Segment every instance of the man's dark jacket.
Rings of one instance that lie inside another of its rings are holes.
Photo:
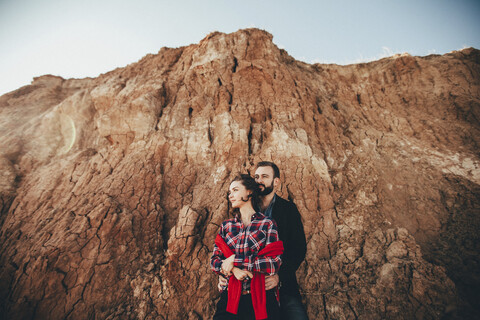
[[[272,211],[272,217],[277,224],[279,237],[283,242],[284,246],[284,252],[282,256],[282,264],[279,271],[279,275],[281,286],[281,292],[293,295],[299,295],[299,290],[296,275],[296,271],[304,259],[306,254],[306,240],[300,213],[295,204],[282,198],[277,195]]]

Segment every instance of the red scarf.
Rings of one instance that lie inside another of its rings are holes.
[[[253,272],[253,278],[251,281],[251,297],[256,319],[258,320],[267,318],[266,305],[265,274],[258,272]],[[242,282],[237,279],[233,274],[230,278],[228,288],[228,302],[226,311],[237,315],[240,298],[242,294]],[[276,241],[264,247],[257,255],[266,257],[275,256],[282,254],[284,250],[282,241]],[[226,258],[227,258],[234,254],[221,236],[217,234],[215,241],[215,243],[222,252]]]

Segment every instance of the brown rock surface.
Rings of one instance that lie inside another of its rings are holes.
[[[32,84],[0,97],[0,313],[9,319],[210,319],[216,300],[216,278],[209,269],[208,262],[218,225],[227,217],[225,195],[228,183],[237,171],[252,172],[255,161],[274,160],[282,170],[282,196],[294,199],[303,217],[308,244],[307,258],[297,273],[310,319],[415,319],[466,318],[477,316],[480,287],[479,261],[480,195],[479,143],[480,139],[480,51],[473,49],[426,57],[396,56],[369,63],[345,66],[309,64],[297,61],[273,44],[271,34],[250,28],[232,34],[212,33],[198,44],[175,49],[166,48],[135,63],[92,79],[66,80],[48,75],[35,79]]]

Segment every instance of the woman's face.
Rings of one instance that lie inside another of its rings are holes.
[[[248,202],[251,191],[247,190],[243,184],[239,181],[233,181],[230,186],[229,190],[229,194],[228,198],[231,203],[233,209],[234,208],[239,208],[241,207]],[[247,200],[248,201],[243,201],[243,200]]]

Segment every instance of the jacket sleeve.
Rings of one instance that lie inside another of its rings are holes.
[[[285,250],[282,257],[283,263],[279,273],[291,274],[295,274],[296,271],[305,258],[307,248],[306,245],[306,240],[301,216],[296,206],[293,202],[289,201],[286,206],[286,224],[284,229],[280,235],[284,243]]]

